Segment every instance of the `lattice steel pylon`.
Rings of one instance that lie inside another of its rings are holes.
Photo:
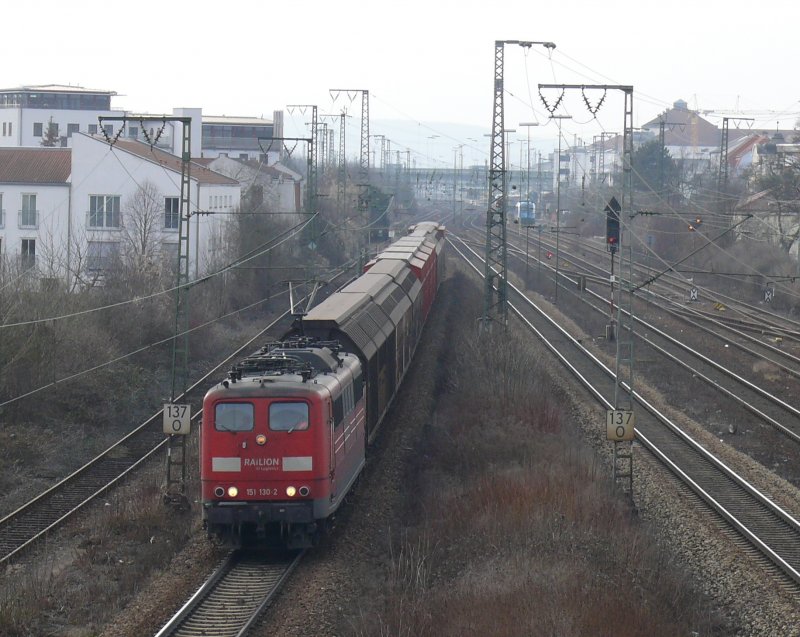
[[[508,321],[507,284],[507,250],[506,235],[507,179],[505,162],[504,97],[504,49],[506,44],[516,44],[524,48],[529,48],[536,43],[550,49],[555,49],[555,43],[512,40],[496,40],[494,54],[493,117],[490,151],[489,194],[486,220],[484,312],[481,321],[481,331],[490,331],[492,322],[499,322],[504,328]]]
[[[729,121],[732,120],[753,121],[753,118],[747,117],[723,117],[720,147],[720,154],[718,172],[717,195],[721,202],[727,190],[728,178]],[[718,205],[721,209],[724,204]]]
[[[346,193],[346,145],[345,124],[346,112],[342,111],[340,118],[339,149],[338,162],[337,197],[337,209],[341,214],[344,210],[344,204]]]
[[[614,407],[617,410],[634,410],[634,334],[633,235],[630,224],[634,218],[632,176],[633,170],[633,86],[620,87],[624,94],[624,119],[622,165],[623,169],[620,245],[618,253],[620,280],[617,290],[617,311]],[[632,441],[614,441],[613,458],[613,480],[615,484],[627,485],[627,490],[632,496],[633,490],[633,464]]]
[[[360,93],[362,98],[361,111],[361,124],[360,157],[358,187],[358,215],[364,227],[359,237],[359,270],[362,269],[365,253],[364,246],[369,244],[366,240],[369,224],[369,156],[369,91],[365,89],[328,89],[334,101],[340,93],[345,92],[353,100],[356,95]]]
[[[631,230],[631,222],[634,217],[632,180],[633,164],[633,85],[541,84],[538,88],[580,89],[583,93],[584,101],[592,114],[596,115],[605,98],[606,90],[621,90],[624,94],[624,118],[622,152],[622,182],[621,209],[619,214],[620,236],[618,255],[620,280],[615,292],[616,298],[612,298],[612,303],[616,302],[616,325],[612,327],[616,342],[614,410],[634,411],[634,321],[633,308],[634,289],[633,280],[633,234]],[[633,467],[632,440],[615,440],[614,445],[612,476],[614,483],[627,482],[627,491],[632,494]],[[604,90],[603,97],[593,106],[585,93],[586,88]]]
[[[191,117],[165,116],[99,116],[100,130],[104,130],[103,121],[133,121],[141,124],[143,131],[146,131],[145,122],[176,122],[182,124],[180,203],[176,284],[175,295],[175,324],[172,357],[171,404],[184,399],[188,385],[189,327],[189,234],[191,211],[190,207],[191,153]],[[188,509],[188,500],[186,495],[187,457],[186,435],[168,434],[165,492],[163,496],[165,503]],[[146,132],[145,137],[153,147],[159,139],[149,140]],[[118,140],[119,134],[111,144]]]
[[[311,215],[311,222],[308,227],[309,244],[316,239],[316,220],[315,215],[317,211],[318,187],[318,150],[319,146],[318,139],[318,110],[316,105],[298,104],[293,105],[287,105],[287,109],[291,114],[291,109],[297,108],[301,110],[301,113],[305,114],[305,109],[311,109],[312,117],[310,125],[311,131],[311,136],[307,156],[307,178],[305,212]]]

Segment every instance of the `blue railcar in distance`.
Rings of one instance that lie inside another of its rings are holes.
[[[521,201],[516,204],[516,217],[522,226],[533,226],[536,222],[536,207],[534,203],[530,201]]]

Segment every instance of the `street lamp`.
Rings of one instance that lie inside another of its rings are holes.
[[[571,115],[551,115],[549,118],[557,120],[558,126],[558,142],[557,169],[556,173],[557,181],[557,198],[556,221],[556,251],[555,256],[556,260],[555,279],[555,286],[554,303],[557,303],[558,295],[559,261],[560,255],[559,251],[560,243],[560,194],[561,172],[561,121],[565,119],[571,119]]]

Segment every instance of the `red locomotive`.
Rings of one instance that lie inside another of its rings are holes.
[[[302,326],[280,342],[267,345],[235,366],[226,380],[212,388],[204,398],[201,432],[201,491],[203,518],[208,533],[233,546],[251,540],[275,543],[294,548],[312,546],[327,520],[337,509],[364,466],[366,445],[372,440],[408,368],[444,272],[444,227],[432,221],[413,225],[407,234],[369,262],[361,276],[311,310],[302,320]]]

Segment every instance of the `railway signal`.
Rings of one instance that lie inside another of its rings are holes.
[[[606,238],[607,248],[612,254],[616,252],[619,246],[620,240],[620,225],[619,214],[621,210],[621,206],[614,196],[612,197],[605,209],[606,215]]]

